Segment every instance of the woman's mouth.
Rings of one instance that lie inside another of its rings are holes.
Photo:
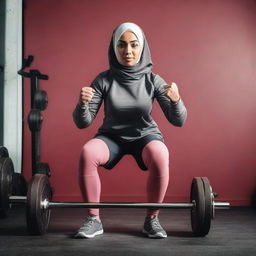
[[[129,57],[124,57],[124,60],[127,62],[129,62],[133,60],[133,58]]]

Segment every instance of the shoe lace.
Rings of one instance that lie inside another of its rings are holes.
[[[157,218],[156,217],[152,219],[151,223],[153,228],[161,229],[162,228]]]
[[[90,229],[92,226],[95,220],[89,217],[83,224],[83,227],[87,228],[85,229]]]

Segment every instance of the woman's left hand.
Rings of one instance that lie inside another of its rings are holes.
[[[171,85],[167,85],[163,88],[165,89],[164,94],[166,96],[173,102],[178,102],[180,98],[179,92],[176,83],[172,82],[172,84]]]

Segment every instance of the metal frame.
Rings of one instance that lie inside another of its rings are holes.
[[[31,128],[30,124],[30,121],[37,123],[40,127],[43,120],[43,116],[41,116],[41,109],[36,108],[35,99],[35,95],[38,90],[40,90],[39,81],[40,80],[48,80],[48,75],[42,74],[41,74],[39,70],[30,69],[29,73],[22,70],[30,66],[34,59],[35,58],[31,55],[26,59],[24,59],[24,62],[21,69],[18,72],[18,74],[24,77],[26,77],[30,79],[31,101],[31,109],[30,113],[28,117],[28,121],[31,133],[31,138],[32,160],[32,175],[33,175],[39,172],[38,169],[38,164],[40,164],[40,128],[36,128],[32,126]],[[39,115],[39,119],[41,119],[40,124],[40,126],[38,123],[39,120],[34,120],[34,118],[36,118],[35,112]],[[43,171],[46,175],[50,176],[50,172],[48,172],[48,169]]]

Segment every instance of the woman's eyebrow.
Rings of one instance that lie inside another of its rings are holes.
[[[120,40],[119,41],[119,42],[126,43],[126,41]],[[138,40],[131,40],[133,41],[129,41],[132,42],[138,42]]]

